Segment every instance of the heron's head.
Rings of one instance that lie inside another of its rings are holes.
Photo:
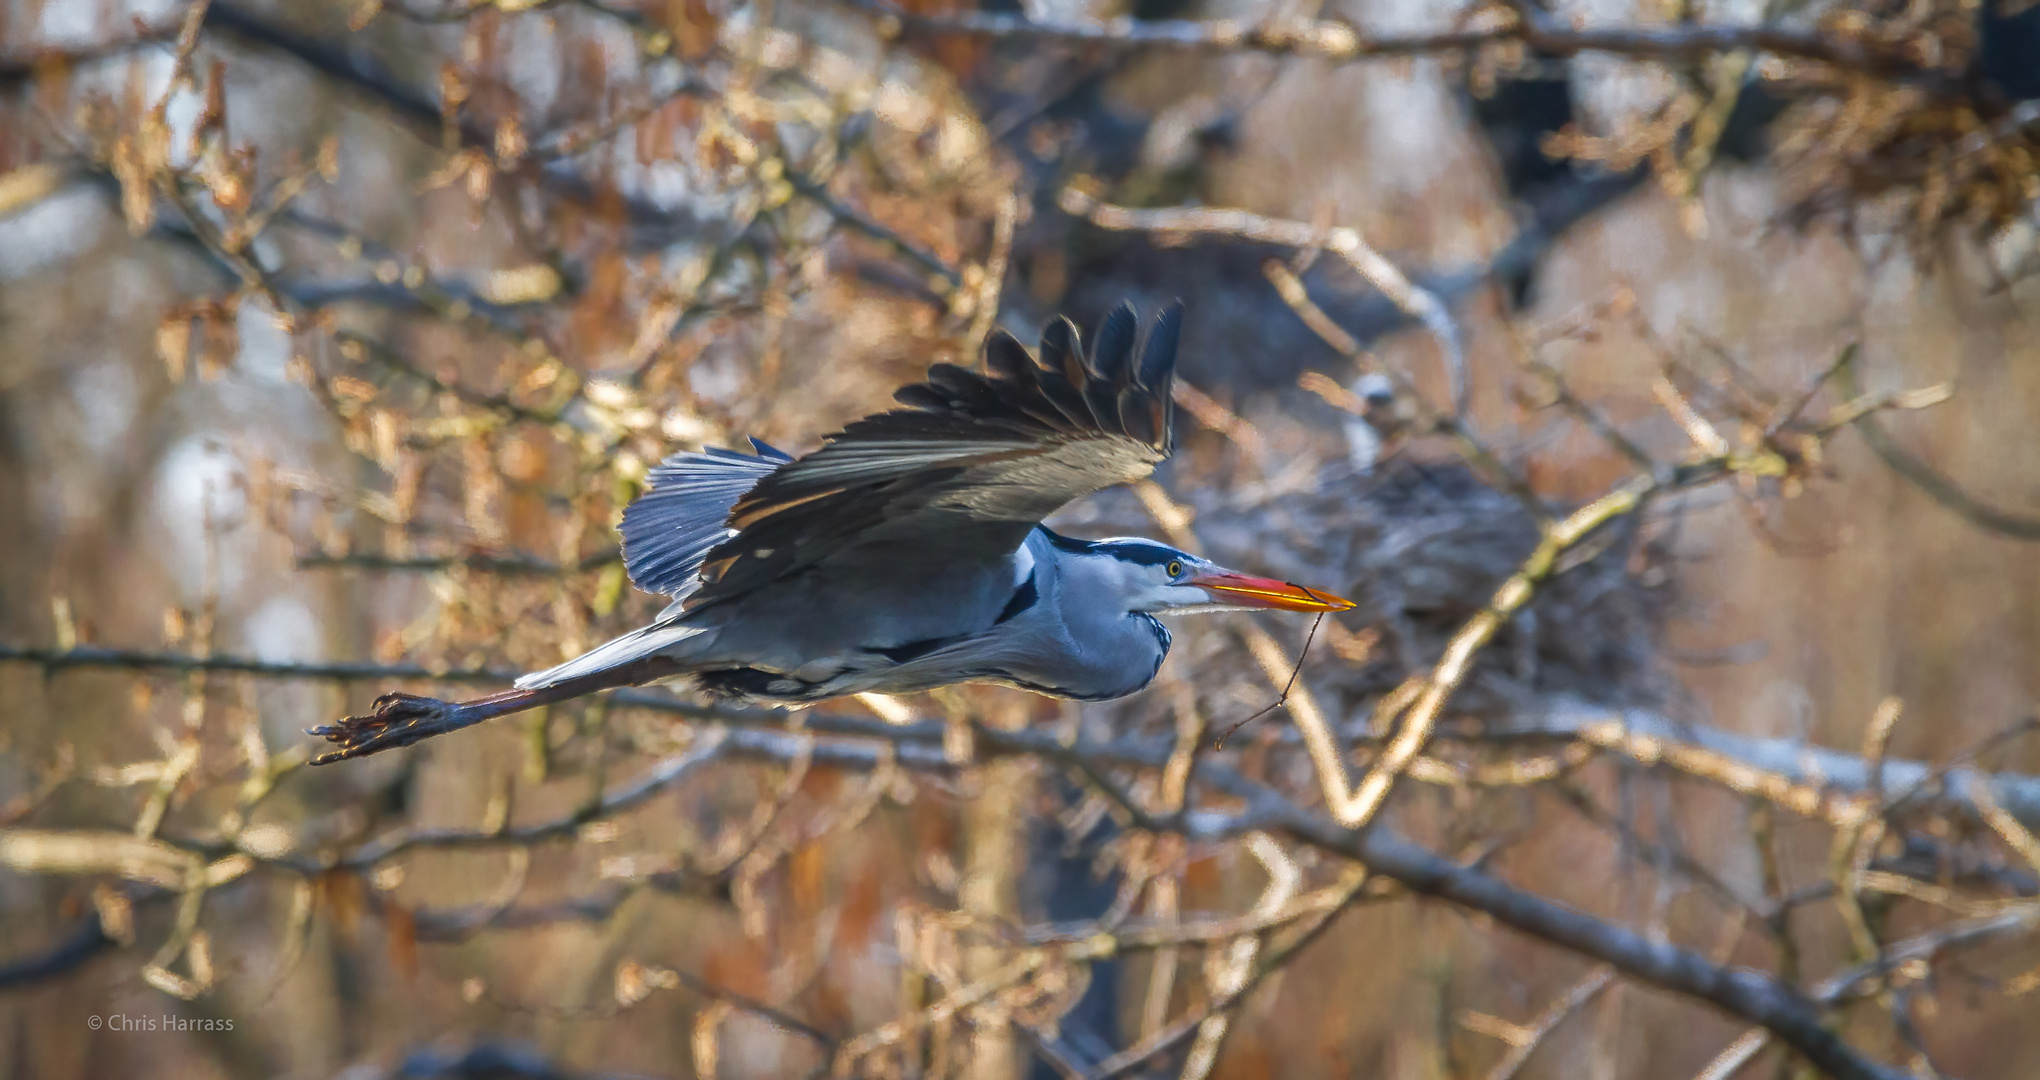
[[[1141,538],[1113,538],[1089,543],[1085,555],[1115,560],[1114,581],[1124,593],[1128,611],[1161,614],[1261,609],[1309,612],[1334,612],[1353,608],[1355,603],[1329,593],[1273,579],[1242,574],[1157,541]]]

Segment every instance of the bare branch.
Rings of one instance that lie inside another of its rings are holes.
[[[1265,917],[1287,907],[1302,877],[1292,858],[1270,838],[1259,833],[1248,836],[1249,849],[1269,873],[1269,883],[1253,909],[1253,914]],[[1207,972],[1211,993],[1218,998],[1240,998],[1262,945],[1255,936],[1243,935],[1228,942],[1214,969]],[[1205,1080],[1216,1063],[1217,1055],[1230,1028],[1230,1016],[1225,1010],[1214,1010],[1201,1021],[1181,1075],[1182,1080]]]
[[[350,869],[365,869],[416,848],[450,848],[489,845],[529,845],[572,835],[586,824],[627,811],[680,782],[722,756],[728,736],[724,732],[711,728],[700,736],[696,747],[658,763],[639,779],[566,816],[532,825],[483,831],[439,829],[408,829],[365,846],[353,852],[339,864]]]
[[[1541,716],[1525,718],[1510,727],[1518,732],[1539,731],[1578,737],[1646,763],[1667,765],[1748,793],[1762,795],[1796,813],[1825,818],[1832,800],[1866,798],[1879,791],[1876,777],[1860,755],[1814,746],[1797,740],[1757,738],[1737,735],[1703,725],[1680,723],[1647,710],[1628,709],[1616,713],[1580,702],[1560,701]],[[1944,804],[1980,823],[1986,819],[1975,795],[1980,791],[2027,827],[2040,826],[2040,778],[2011,774],[1989,774],[1970,768],[1888,759],[1881,764],[1882,784],[1893,800],[1920,800]]]
[[[1556,699],[1543,710],[1473,732],[1450,731],[1450,738],[1480,741],[1580,739],[1650,761],[1676,765],[1680,746],[1701,750],[1813,794],[1814,803],[1795,795],[1793,807],[1818,815],[1819,791],[1851,796],[1875,790],[1872,775],[1862,756],[1793,740],[1753,738],[1698,724],[1681,723],[1644,709],[1611,710],[1580,701]],[[493,668],[437,669],[423,665],[333,661],[268,661],[226,654],[209,656],[80,645],[67,650],[0,645],[0,661],[30,662],[51,670],[219,671],[268,678],[349,682],[403,680],[445,684],[509,685],[519,672]],[[1993,801],[2026,827],[2040,829],[2040,778],[1890,758],[1882,763],[1883,788],[1897,797],[1945,804],[1981,823],[1984,819],[1971,794],[1985,784]],[[1044,732],[996,729],[980,725],[972,730],[982,746],[993,752],[1035,754],[1074,765],[1073,757],[1100,763],[1158,768],[1167,763],[1176,744],[1172,738],[1128,738],[1084,746],[1081,754]],[[902,746],[902,766],[947,773],[955,768],[938,754],[944,726],[937,719],[893,724],[859,716],[812,712],[801,715],[802,727],[819,734],[888,741]],[[619,690],[609,696],[617,705],[746,728],[784,726],[790,719],[783,711],[702,704],[657,690]],[[772,755],[764,741],[747,750],[748,732],[738,731],[731,753]],[[870,754],[843,752],[873,768],[879,762],[875,747]],[[917,748],[933,745],[938,753],[923,761]],[[1144,819],[1142,827],[1161,827],[1158,819]]]
[[[120,56],[137,49],[168,44],[178,39],[184,20],[184,11],[177,11],[175,17],[158,23],[135,23],[133,36],[77,48],[40,48],[0,55],[0,91],[10,89],[13,84],[31,79],[39,70],[50,70]]]
[[[1500,1062],[1488,1073],[1487,1080],[1511,1080],[1545,1038],[1569,1017],[1594,999],[1612,983],[1613,969],[1605,965],[1596,970],[1555,1000],[1538,1019],[1525,1030],[1525,1038],[1513,1046]]]
[[[1864,1058],[1828,1028],[1813,1003],[1771,975],[1714,964],[1698,954],[1517,889],[1477,869],[1459,865],[1404,838],[1378,824],[1364,832],[1353,832],[1333,821],[1307,813],[1272,790],[1245,779],[1231,769],[1214,765],[1200,771],[1199,779],[1226,794],[1247,800],[1247,809],[1224,824],[1272,827],[1320,848],[1351,858],[1412,890],[1482,912],[1503,925],[1604,962],[1627,977],[1711,1003],[1729,1013],[1762,1026],[1838,1080],[1898,1080],[1908,1074]],[[1163,1034],[1167,1045],[1174,1045],[1197,1028],[1195,1023]],[[1098,753],[1082,743],[1064,749],[1081,755]],[[781,746],[776,752],[790,755],[794,748]],[[1162,1050],[1149,1048],[1140,1060]],[[1099,1075],[1115,1075],[1102,1066]]]
[[[1460,866],[1401,837],[1381,825],[1356,833],[1331,820],[1309,814],[1272,790],[1246,780],[1228,767],[1210,764],[1197,772],[1196,784],[1247,801],[1245,811],[1234,814],[1192,813],[1174,831],[1214,837],[1271,827],[1326,850],[1355,859],[1373,871],[1416,891],[1482,912],[1498,922],[1607,963],[1626,976],[1710,1002],[1769,1031],[1833,1075],[1848,1080],[1902,1075],[1863,1059],[1827,1030],[1809,1002],[1767,975],[1720,967],[1695,954],[1514,888],[1478,870]],[[763,729],[735,729],[699,754],[676,757],[598,804],[603,814],[628,808],[723,753],[788,763],[806,754],[815,764],[869,770],[891,760],[909,769],[945,771],[954,767],[942,752],[936,725],[898,727],[870,720],[860,734],[892,738],[895,748],[826,741]],[[577,815],[513,831],[401,834],[353,855],[347,865],[360,867],[413,847],[528,842],[564,835],[592,818]],[[986,729],[977,736],[986,752],[1067,755],[1160,767],[1171,749],[1164,739],[1142,752],[1090,744],[1063,745],[1052,733]],[[316,677],[359,677],[359,665],[315,667]],[[1887,784],[1907,784],[1903,762],[1885,763]],[[2012,918],[1975,933],[2006,932],[2026,925]],[[1901,963],[1912,954],[1898,947],[1888,951],[1886,963]],[[135,655],[114,655],[114,666],[142,666]],[[197,666],[196,658],[172,657],[176,668]],[[1859,755],[1835,755],[1863,769]],[[227,659],[234,669],[246,669],[250,662]],[[277,674],[273,664],[259,673]]]
[[[794,176],[789,181],[799,194],[822,209],[841,224],[883,244],[909,259],[924,271],[940,279],[950,291],[959,286],[962,279],[958,271],[931,253],[927,252],[891,228],[862,212],[841,202],[828,192],[826,185],[803,176]]]
[[[1627,977],[1711,1003],[1731,1014],[1761,1025],[1836,1080],[1899,1080],[1908,1073],[1867,1059],[1828,1028],[1812,1002],[1772,975],[1714,964],[1698,954],[1518,890],[1476,870],[1460,866],[1379,826],[1357,835],[1319,818],[1294,821],[1291,832],[1324,848],[1347,855],[1419,892],[1484,912],[1503,925],[1607,963]]]
[[[1216,234],[1305,250],[1321,249],[1335,253],[1407,315],[1418,320],[1438,343],[1450,388],[1452,407],[1447,411],[1463,421],[1470,394],[1462,333],[1445,303],[1436,294],[1413,283],[1403,272],[1368,245],[1356,230],[1345,227],[1322,228],[1308,223],[1271,218],[1238,210],[1192,207],[1147,210],[1131,209],[1101,202],[1072,186],[1062,191],[1059,204],[1067,212],[1103,228],[1167,234]]]
[[[59,943],[37,954],[0,962],[0,991],[35,984],[68,973],[119,942],[107,934],[96,912],[80,920],[73,932]]]
[[[205,656],[81,645],[66,649],[31,648],[0,644],[0,661],[20,661],[36,664],[50,671],[84,668],[171,671],[217,671],[275,678],[342,681],[382,679],[414,679],[467,684],[505,684],[514,680],[517,673],[493,669],[434,669],[423,665],[362,662],[270,661],[230,655]]]
[[[458,568],[498,574],[552,577],[598,570],[616,562],[621,557],[618,549],[608,548],[586,556],[577,563],[566,565],[533,558],[475,553],[460,555],[399,558],[371,553],[326,554],[317,553],[299,556],[295,564],[302,569],[344,568],[394,572],[441,572]]]
[[[1923,460],[1905,449],[1886,431],[1875,413],[1867,412],[1852,419],[1853,425],[1873,452],[1887,467],[1945,508],[1980,528],[2019,540],[2040,540],[2040,517],[2012,513],[1983,503]],[[1847,393],[1854,398],[1860,394],[1853,364],[1844,363],[1838,371]]]
[[[1746,1032],[1733,1043],[1725,1049],[1696,1076],[1694,1080],[1729,1080],[1771,1041],[1769,1032],[1762,1028],[1753,1028]]]
[[[1746,49],[1858,70],[1892,73],[1918,70],[1902,53],[1865,41],[1825,36],[1770,26],[1683,25],[1659,28],[1631,27],[1575,28],[1537,16],[1526,24],[1510,20],[1482,28],[1397,35],[1368,35],[1347,23],[1298,19],[1252,25],[1234,20],[1197,21],[1116,19],[1096,21],[1035,20],[1026,16],[977,12],[932,14],[906,11],[882,0],[843,0],[848,5],[914,31],[1128,47],[1148,47],[1211,52],[1255,51],[1348,62],[1468,51],[1518,41],[1543,51],[1566,55],[1588,51],[1667,61]],[[1529,5],[1517,6],[1519,19]]]
[[[1887,947],[1883,956],[1874,962],[1848,969],[1822,981],[1813,988],[1813,996],[1821,1002],[1836,1002],[1877,992],[1882,989],[1888,976],[1931,961],[1944,951],[1970,946],[2008,934],[2029,933],[2040,927],[2040,903],[2023,903],[2000,914],[1951,924]]]

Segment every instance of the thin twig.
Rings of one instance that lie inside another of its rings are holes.
[[[372,553],[310,554],[297,557],[296,566],[301,569],[341,568],[393,572],[441,572],[457,568],[509,575],[560,576],[602,569],[618,561],[621,552],[611,547],[586,556],[577,563],[566,565],[533,558],[476,553],[450,556],[396,557]]]
[[[2019,540],[2040,540],[2040,517],[2013,513],[1986,504],[1972,496],[1959,485],[1901,446],[1883,427],[1875,413],[1867,412],[1854,418],[1852,423],[1865,442],[1885,465],[1940,505],[1980,528]],[[1847,394],[1853,398],[1861,394],[1853,364],[1843,364],[1838,371]]]
[[[1551,1003],[1540,1017],[1526,1029],[1524,1040],[1514,1045],[1487,1075],[1487,1080],[1511,1080],[1548,1035],[1569,1017],[1594,999],[1613,982],[1614,968],[1604,964]]]
[[[1156,233],[1215,234],[1306,250],[1323,249],[1338,255],[1356,272],[1410,317],[1417,319],[1438,342],[1450,389],[1451,408],[1446,411],[1464,421],[1470,397],[1463,336],[1448,307],[1436,294],[1413,283],[1402,271],[1367,244],[1356,229],[1344,227],[1323,228],[1309,223],[1272,218],[1239,210],[1193,207],[1158,209],[1132,209],[1102,202],[1073,187],[1064,189],[1059,200],[1063,210],[1102,228]]]

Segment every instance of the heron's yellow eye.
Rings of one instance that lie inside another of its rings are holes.
[[[1172,560],[1165,566],[1165,573],[1172,578],[1181,575],[1183,571],[1183,563],[1179,560]]]

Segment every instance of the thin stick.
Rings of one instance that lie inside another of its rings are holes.
[[[1319,612],[1314,619],[1294,666],[1276,701],[1225,729],[1214,742],[1214,750],[1222,750],[1227,739],[1238,730],[1284,705],[1296,683],[1305,659],[1325,616],[1325,612]],[[1314,599],[1319,599],[1316,594],[1306,587],[1293,585]]]
[[[1068,186],[1059,195],[1059,204],[1064,211],[1104,229],[1166,234],[1217,234],[1305,250],[1331,250],[1400,310],[1423,325],[1438,345],[1450,391],[1449,414],[1463,425],[1466,421],[1471,389],[1468,377],[1463,334],[1443,299],[1419,285],[1371,247],[1357,230],[1347,227],[1321,228],[1315,224],[1266,217],[1240,210],[1189,206],[1157,209],[1136,209],[1105,203],[1076,188]]]

